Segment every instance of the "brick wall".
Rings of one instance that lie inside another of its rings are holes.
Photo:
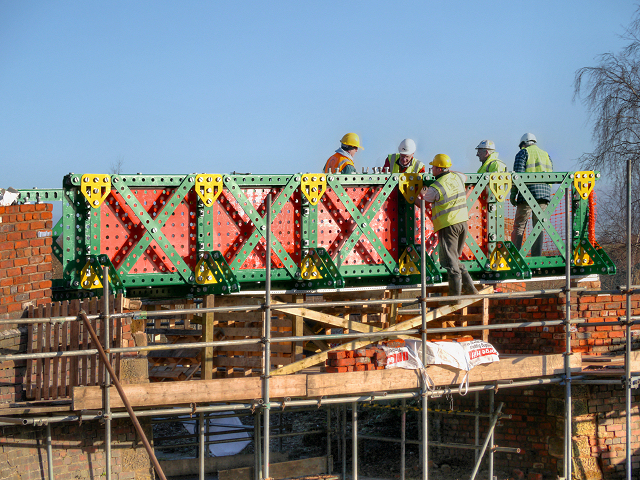
[[[500,446],[520,448],[522,453],[495,453],[495,468],[510,475],[516,469],[528,474],[540,473],[552,479],[562,474],[564,407],[564,386],[553,385],[525,388],[502,389],[496,394],[495,403],[504,402],[503,412],[512,415],[511,420],[503,419],[496,428],[495,443]],[[622,385],[586,385],[574,384],[572,391],[572,437],[574,478],[617,480],[625,477],[625,391]],[[624,296],[585,294],[571,297],[571,318],[586,320],[587,325],[573,327],[571,335],[572,351],[590,355],[619,354],[624,353],[625,339],[624,327],[615,323],[618,317],[626,314],[626,300]],[[542,354],[563,353],[565,349],[565,335],[563,326],[491,331],[489,340],[501,354]],[[566,302],[564,294],[549,298],[490,301],[490,323],[509,323],[548,320],[561,320],[565,318]],[[443,441],[473,443],[474,424],[472,418],[444,416],[438,423]],[[634,471],[640,468],[640,393],[634,389],[632,399],[632,426],[631,449],[638,454],[631,457]],[[474,410],[474,395],[454,399],[456,410]],[[640,296],[634,296],[631,303],[633,316],[640,315]],[[633,349],[640,348],[637,326],[633,329]],[[488,395],[481,394],[481,411],[487,411]],[[459,459],[460,451],[438,451],[442,454]],[[485,436],[487,421],[483,419],[480,438]],[[611,322],[610,326],[588,326],[597,322]]]
[[[30,305],[34,306],[50,301],[52,272],[51,259],[52,204],[31,204],[26,205],[4,206],[0,207],[0,319],[21,318]]]
[[[626,301],[623,295],[589,295],[571,296],[571,319],[578,319],[591,323],[612,322],[611,326],[576,326],[572,328],[571,343],[573,351],[595,355],[611,353],[624,353],[624,329],[616,323],[617,317],[626,313]],[[555,326],[522,328],[510,330],[495,330],[490,332],[489,341],[503,354],[544,354],[563,353],[565,349],[565,340],[564,325]],[[564,295],[549,298],[529,299],[511,299],[491,301],[490,308],[490,323],[511,323],[532,321],[561,320],[565,318],[566,308],[566,299]],[[640,295],[632,296],[632,315],[636,316],[640,314]],[[640,326],[636,326],[632,329],[634,348],[639,341]]]
[[[83,480],[103,478],[105,474],[104,426],[98,422],[92,421],[79,424],[52,424],[51,429],[54,479],[63,480],[74,479]],[[4,480],[40,480],[48,478],[48,469],[46,449],[46,428],[33,426],[17,427],[0,427],[0,477]],[[129,420],[117,420],[112,423],[112,480],[151,480],[155,478],[148,455]],[[147,436],[151,439],[151,428],[148,420],[141,417],[140,421]]]

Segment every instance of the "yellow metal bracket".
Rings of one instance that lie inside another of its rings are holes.
[[[399,262],[399,273],[402,275],[415,275],[420,273],[419,269],[416,264],[420,261],[420,257],[412,246],[408,246],[401,256]]]
[[[103,288],[103,285],[97,271],[92,264],[94,262],[88,261],[82,269],[81,272],[81,288],[87,290]]]
[[[423,186],[423,182],[422,175],[418,174],[402,174],[399,179],[399,187],[400,191],[404,197],[409,203],[413,204],[415,201]]]
[[[195,278],[196,284],[201,285],[217,284],[219,281],[216,277],[216,273],[217,269],[215,264],[212,265],[210,261],[210,255],[206,254],[197,262],[195,270]]]
[[[578,246],[574,252],[574,264],[577,266],[586,266],[595,264],[593,260],[582,246]]]
[[[107,174],[83,174],[81,180],[81,192],[90,204],[92,208],[98,208],[103,202],[110,192],[111,188],[111,177]]]
[[[327,184],[326,183],[326,175],[322,174],[306,174],[302,176],[301,183],[301,191],[311,205],[316,206],[326,191]]]
[[[580,195],[582,199],[587,199],[593,190],[595,182],[595,175],[594,171],[580,171],[574,173],[574,186],[576,190]]]
[[[502,172],[497,173],[491,173],[489,177],[489,187],[491,191],[499,202],[504,201],[507,197],[511,189],[512,181],[511,174]]]
[[[490,256],[490,269],[493,271],[500,271],[511,270],[511,267],[509,266],[510,256],[508,250],[500,244],[500,246],[496,245],[493,251]]]
[[[304,280],[315,280],[322,279],[323,276],[317,266],[316,260],[321,260],[315,256],[311,254],[307,254],[303,259],[301,263],[301,278]]]
[[[221,175],[216,175],[200,174],[196,176],[195,191],[205,205],[209,207],[213,205],[223,190],[223,180]]]

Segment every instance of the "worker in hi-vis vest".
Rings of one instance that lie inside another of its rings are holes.
[[[481,174],[495,172],[507,172],[507,166],[498,157],[498,152],[495,151],[495,145],[493,141],[489,140],[482,140],[476,148],[477,152],[476,156],[478,157],[482,165],[478,170],[477,173]]]
[[[324,168],[324,173],[331,173],[352,174],[356,173],[353,157],[358,150],[363,148],[360,143],[360,140],[358,135],[354,133],[346,133],[341,140],[341,146],[327,161]]]
[[[438,233],[440,263],[447,272],[449,285],[448,290],[449,296],[457,296],[463,294],[478,294],[471,277],[464,265],[460,260],[468,232],[468,212],[466,200],[465,175],[458,172],[449,171],[452,164],[449,156],[444,154],[437,154],[430,163],[435,180],[429,187],[424,187],[418,198],[432,204],[431,215],[434,231]]]
[[[533,133],[525,133],[521,138],[519,146],[520,150],[516,155],[514,163],[514,173],[520,173],[553,172],[553,165],[548,153],[537,146],[537,139]],[[516,206],[516,211],[511,239],[515,246],[519,251],[522,245],[525,229],[532,211],[522,194],[518,194],[516,187],[512,187],[510,198],[512,205]],[[551,199],[551,186],[547,183],[526,185],[530,192],[542,210],[545,211]],[[542,256],[544,229],[536,239],[531,249],[531,256]],[[538,221],[537,215],[533,214],[532,226],[535,227]]]
[[[412,139],[406,138],[400,143],[397,154],[389,154],[382,169],[391,173],[426,173],[426,168],[424,164],[414,157],[416,149],[416,143]]]

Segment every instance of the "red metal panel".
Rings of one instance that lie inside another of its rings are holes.
[[[196,240],[197,226],[196,215],[197,197],[193,189],[183,198],[173,198],[174,190],[169,188],[147,189],[135,187],[132,191],[134,198],[127,198],[133,207],[128,206],[119,192],[113,189],[100,208],[102,230],[101,253],[108,255],[115,267],[122,273],[165,273],[177,270],[169,254],[153,240],[141,255],[136,253],[132,261],[124,263],[131,250],[135,248],[141,239],[150,240],[147,229],[155,227],[143,223],[139,216],[144,209],[154,220],[162,216],[163,210],[167,202],[176,207],[170,216],[165,219],[161,231],[183,260],[186,268],[194,269],[197,262],[196,251]]]

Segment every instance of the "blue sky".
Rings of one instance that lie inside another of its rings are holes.
[[[356,157],[356,166],[380,166],[403,138],[412,137],[418,144],[417,157],[429,162],[437,152],[451,155],[456,170],[471,172],[479,167],[474,148],[482,138],[494,140],[501,157],[511,168],[521,134],[535,132],[541,147],[549,152],[558,171],[577,170],[576,158],[593,148],[586,107],[572,100],[575,70],[596,64],[598,54],[618,51],[625,42],[619,38],[638,7],[631,1],[418,1],[266,2],[236,1],[134,2],[104,1],[25,2],[0,0],[0,187],[59,188],[65,173],[105,173],[121,158],[124,173],[164,174],[245,172],[260,173],[318,172],[337,147],[344,132],[358,132],[364,148]]]

